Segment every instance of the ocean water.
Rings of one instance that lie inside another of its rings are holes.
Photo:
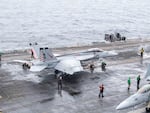
[[[72,46],[85,44],[89,44],[93,42],[97,42],[104,41],[104,33],[110,33],[119,32],[128,38],[150,38],[150,0],[0,0],[0,51],[9,50],[15,49],[26,48],[30,42],[38,42],[42,46],[57,47],[68,46]]]

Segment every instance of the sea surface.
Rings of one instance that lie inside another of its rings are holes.
[[[27,48],[30,42],[36,42],[43,46],[55,47],[70,46],[89,44],[93,42],[99,42],[104,41],[104,34],[109,33],[120,32],[124,36],[128,38],[150,38],[150,0],[0,0],[0,51],[18,49]]]

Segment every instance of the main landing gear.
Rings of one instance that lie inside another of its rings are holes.
[[[30,69],[30,65],[26,63],[25,62],[22,66],[23,69],[26,70]]]
[[[68,76],[69,74],[64,73],[58,70],[54,70],[56,71],[54,73],[56,78],[58,78],[60,76]]]
[[[150,113],[150,104],[149,102],[146,108],[145,107],[146,113]]]

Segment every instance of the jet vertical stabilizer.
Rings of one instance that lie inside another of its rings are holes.
[[[32,47],[31,50],[32,53],[34,58],[37,59],[40,57],[39,47],[37,43],[31,44],[32,43],[28,44]]]
[[[150,80],[150,65],[149,63],[147,71],[145,75],[146,80]]]
[[[43,48],[40,48],[40,59],[41,61],[45,61],[56,60],[56,57],[53,55],[51,50],[47,47]]]

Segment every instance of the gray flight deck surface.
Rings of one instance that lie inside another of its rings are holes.
[[[63,89],[61,92],[57,90],[57,81],[54,75],[52,74],[53,70],[46,69],[39,73],[34,73],[23,71],[20,65],[11,62],[12,60],[19,59],[26,59],[30,57],[29,55],[23,52],[17,53],[18,52],[6,54],[2,55],[2,64],[0,70],[0,110],[4,113],[127,113],[139,109],[140,113],[144,112],[139,108],[143,108],[144,104],[140,105],[136,108],[127,109],[127,110],[118,111],[115,109],[118,104],[130,95],[136,92],[136,77],[140,74],[142,79],[140,87],[148,82],[143,78],[146,71],[147,67],[150,62],[150,46],[149,48],[150,41],[132,40],[130,40],[126,42],[115,42],[107,44],[101,43],[94,45],[87,46],[82,47],[62,48],[54,49],[54,52],[61,53],[72,52],[80,50],[84,50],[93,47],[97,47],[101,48],[105,50],[115,50],[119,54],[116,56],[108,57],[103,60],[107,63],[107,68],[106,72],[102,72],[100,67],[96,68],[93,74],[86,72],[77,73],[72,76],[67,76],[63,78]],[[98,98],[99,90],[99,86],[102,82],[105,88],[104,93],[105,98]],[[145,49],[144,57],[143,62],[137,53],[140,47],[144,47]],[[131,88],[129,92],[127,90],[127,80],[130,75],[131,79]],[[85,70],[89,71],[88,69]],[[135,112],[138,113],[138,111]]]

